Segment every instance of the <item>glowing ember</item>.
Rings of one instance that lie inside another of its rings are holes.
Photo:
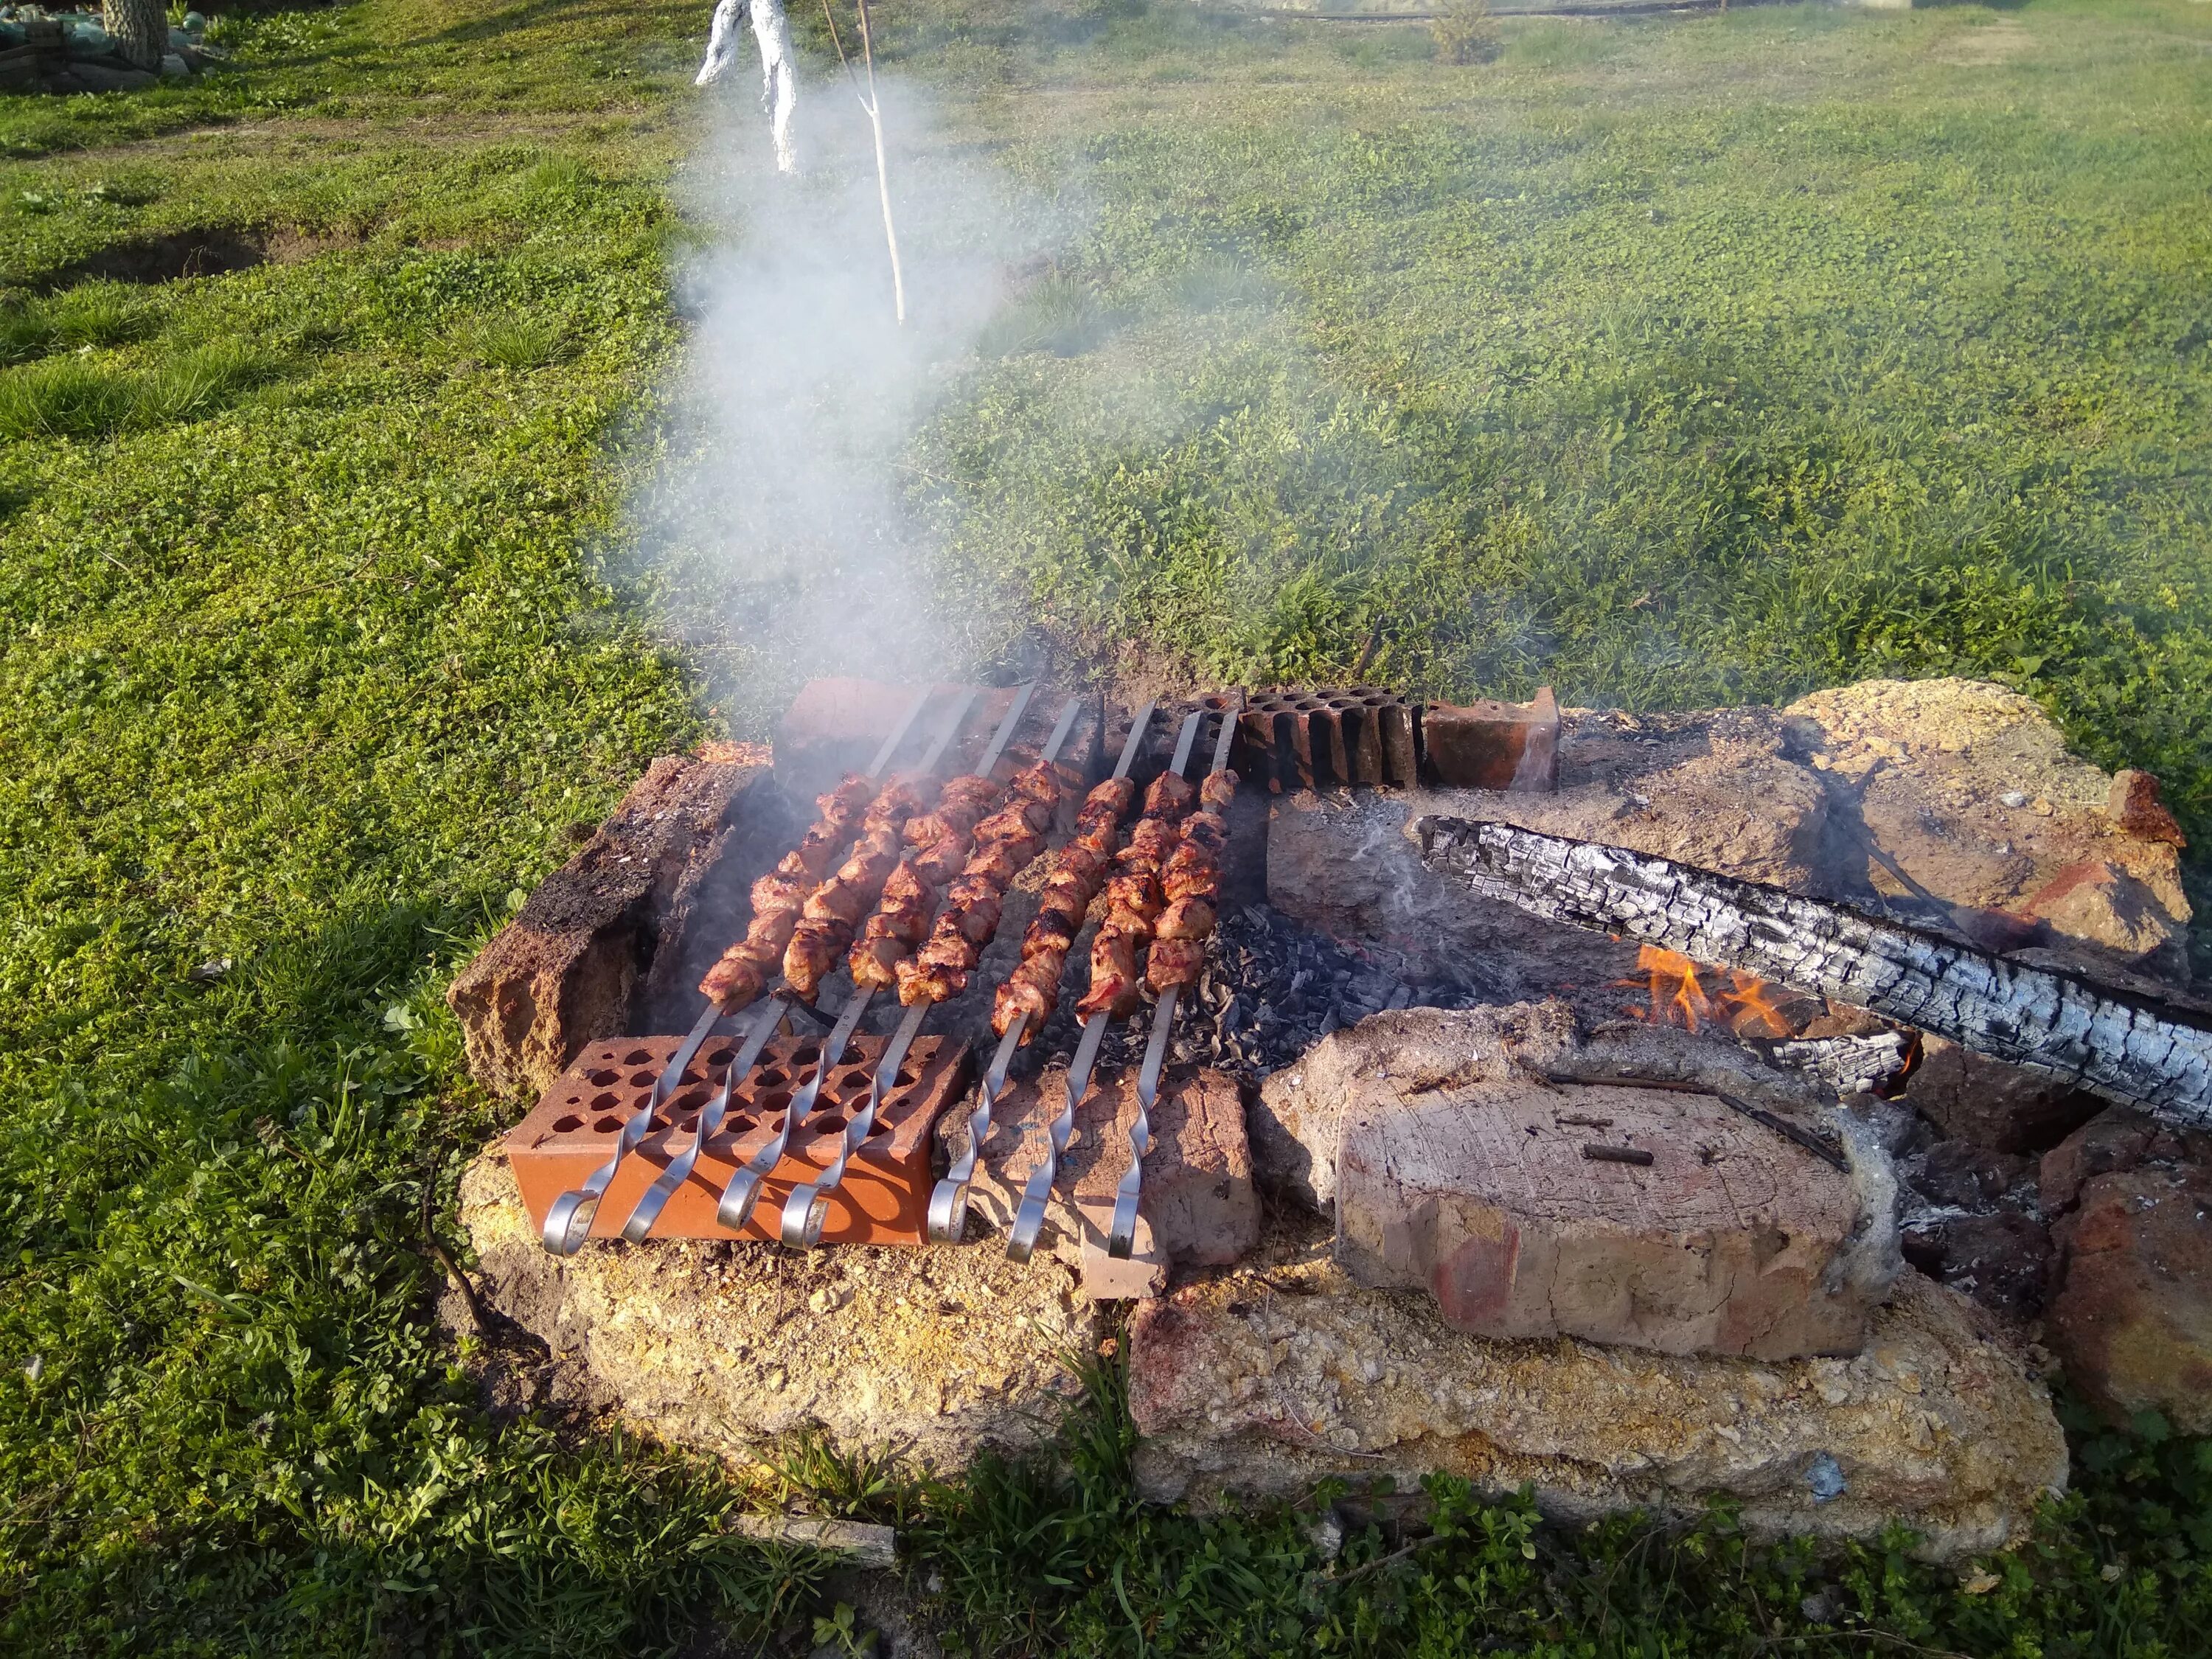
[[[1640,948],[1638,966],[1648,981],[1624,981],[1623,986],[1649,990],[1649,1010],[1632,1006],[1627,1012],[1633,1017],[1679,1024],[1694,1032],[1715,1023],[1743,1037],[1779,1039],[1794,1036],[1820,1011],[1817,1001],[1740,970],[1702,969],[1711,984],[1701,980],[1699,965],[1678,953],[1647,945]]]

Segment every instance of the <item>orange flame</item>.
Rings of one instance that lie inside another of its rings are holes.
[[[1648,990],[1650,1010],[1632,1006],[1628,1011],[1633,1017],[1679,1024],[1693,1032],[1710,1024],[1719,1024],[1740,1036],[1777,1040],[1795,1036],[1819,1009],[1810,1000],[1741,970],[1705,969],[1715,981],[1711,991],[1700,979],[1698,965],[1685,956],[1647,944],[1640,947],[1638,967],[1647,975],[1647,981],[1625,981],[1623,986]]]

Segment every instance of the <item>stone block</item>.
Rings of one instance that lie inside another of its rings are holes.
[[[1396,1111],[1402,1090],[1424,1098],[1439,1089],[1514,1083],[1554,1075],[1592,1081],[1626,1077],[1719,1090],[1813,1134],[1824,1135],[1822,1109],[1834,1103],[1836,1086],[1822,1067],[1832,1043],[1877,1042],[1888,1048],[1893,1040],[1869,1038],[1777,1045],[1778,1056],[1802,1051],[1813,1061],[1805,1070],[1781,1070],[1755,1049],[1669,1026],[1615,1019],[1585,1029],[1571,1004],[1556,1000],[1455,1010],[1411,1008],[1381,1012],[1322,1040],[1298,1063],[1269,1075],[1247,1121],[1256,1173],[1263,1187],[1304,1207],[1328,1212],[1336,1202],[1338,1157],[1346,1133],[1375,1114]]]
[[[703,756],[658,757],[586,846],[532,893],[520,911],[457,976],[447,996],[460,1022],[471,1072],[487,1088],[501,1094],[543,1092],[588,1042],[638,1029],[639,1001],[665,937],[710,874],[747,795],[769,775],[760,765]]]
[[[2186,848],[2186,839],[2171,810],[2163,803],[2160,781],[2153,774],[2133,769],[2124,769],[2113,774],[2105,811],[2124,832],[2137,838],[2179,848]]]
[[[1417,1507],[1421,1477],[1438,1469],[1496,1492],[1530,1485],[1546,1513],[1570,1522],[1635,1508],[1665,1517],[1693,1517],[1714,1498],[1731,1498],[1754,1532],[1870,1539],[1895,1521],[1914,1527],[1927,1556],[1956,1561],[2026,1538],[2039,1500],[2067,1480],[2067,1448],[2046,1395],[1991,1318],[1957,1295],[1911,1274],[1873,1318],[1870,1340],[1858,1358],[1761,1361],[1668,1356],[1584,1343],[1487,1340],[1450,1328],[1426,1297],[1361,1287],[1318,1251],[1302,1261],[1261,1260],[1140,1308],[1131,1328],[1130,1403],[1139,1436],[1134,1461],[1140,1486],[1156,1501],[1297,1500],[1324,1477],[1392,1492]],[[1843,1478],[1840,1496],[1816,1478],[1832,1462]]]
[[[2188,1165],[2172,1168],[2144,1167],[2097,1175],[2082,1182],[2075,1196],[2075,1208],[2052,1228],[2058,1263],[2045,1325],[2045,1340],[2077,1388],[2117,1421],[2145,1409],[2156,1410],[2180,1433],[2212,1434],[2212,1170]]]
[[[1226,1265],[1238,1260],[1256,1241],[1261,1220],[1241,1101],[1235,1079],[1211,1068],[1169,1067],[1153,1113],[1139,1213],[1165,1260],[1181,1267]],[[1103,1250],[1117,1185],[1128,1163],[1128,1132],[1137,1112],[1135,1071],[1103,1077],[1095,1073],[1062,1158],[1047,1220],[1046,1243],[1073,1264],[1089,1246]],[[1010,1226],[1024,1185],[1048,1144],[1047,1127],[1065,1104],[1066,1069],[1053,1065],[1030,1081],[1011,1085],[995,1108],[973,1186],[974,1213],[1000,1230]],[[973,1098],[946,1114],[940,1133],[948,1158],[964,1151]]]
[[[2212,1164],[2212,1135],[2187,1131],[2126,1108],[2111,1107],[2079,1128],[2043,1158],[2039,1168],[2039,1195],[2044,1210],[2054,1215],[2074,1207],[2085,1184],[2100,1175],[2136,1170],[2149,1164],[2172,1168],[2186,1164]]]
[[[813,1430],[840,1454],[956,1474],[987,1449],[1015,1455],[1045,1446],[1081,1386],[1064,1364],[1066,1352],[1094,1345],[1102,1334],[1093,1307],[1079,1296],[1072,1273],[1048,1258],[1018,1267],[995,1248],[847,1248],[797,1254],[771,1243],[673,1241],[638,1247],[592,1242],[573,1258],[555,1258],[543,1250],[504,1157],[489,1152],[464,1174],[459,1212],[484,1300],[548,1346],[550,1363],[527,1380],[546,1404],[618,1407],[626,1419],[669,1443],[743,1465],[759,1462],[781,1437]]]
[[[1548,793],[1557,787],[1561,720],[1557,698],[1547,685],[1526,706],[1485,700],[1466,706],[1431,704],[1424,712],[1421,726],[1426,773],[1431,781],[1449,787]]]
[[[1379,1080],[1341,1136],[1336,1193],[1339,1255],[1353,1278],[1370,1285],[1427,1289],[1450,1325],[1486,1337],[1546,1339],[1565,1335],[1674,1353],[1741,1355],[1769,1359],[1857,1352],[1864,1341],[1877,1288],[1839,1270],[1861,1227],[1861,1206],[1848,1176],[1709,1095],[1612,1085],[1522,1080],[1422,1088],[1419,1079]]]

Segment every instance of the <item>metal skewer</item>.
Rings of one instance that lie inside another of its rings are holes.
[[[622,1230],[622,1237],[631,1243],[644,1243],[665,1204],[688,1177],[707,1145],[721,1129],[736,1084],[750,1073],[780,1022],[787,1005],[784,998],[764,1000],[737,1053],[733,1055],[720,1087],[701,1112],[691,1144],[673,1160],[640,1199]]]
[[[1029,1177],[1008,1238],[1007,1256],[1018,1263],[1027,1263],[1032,1256],[1060,1161],[1073,1131],[1076,1109],[1085,1092],[1109,1017],[1102,1012],[1087,1021],[1068,1073],[1066,1105],[1048,1127],[1046,1156]],[[1158,704],[1148,702],[1133,720],[1112,778],[1127,778]],[[1187,758],[1194,726],[1179,740],[1181,757]],[[969,1163],[982,1136],[972,1133]]]
[[[969,1146],[933,1190],[928,1212],[928,1237],[935,1243],[959,1243],[965,1231],[970,1187],[980,1147],[990,1130],[992,1109],[1004,1088],[1012,1058],[1026,1028],[1028,1017],[1025,1012],[1003,1037],[981,1083],[979,1103],[969,1122]],[[1039,758],[1046,763],[1055,760],[1068,735],[1085,699],[1080,695],[1070,697]],[[1148,703],[1137,724],[1139,731],[1149,721],[1152,706]]]
[[[876,1114],[884,1096],[896,1085],[898,1073],[933,1005],[922,1001],[907,1010],[874,1074],[866,1100],[848,1123],[836,1158],[816,1181],[796,1187],[786,1201],[780,1224],[781,1241],[788,1247],[811,1249],[818,1244],[828,1215],[828,1196],[842,1184],[850,1160],[873,1129]],[[1035,680],[1023,684],[972,775],[987,780],[994,771],[1025,712],[1036,686]],[[1054,736],[1063,733],[1072,724],[1076,704],[1073,699]]]
[[[1137,1086],[1138,1112],[1129,1134],[1131,1161],[1117,1188],[1116,1203],[1109,1230],[1108,1251],[1115,1259],[1128,1259],[1133,1250],[1143,1181],[1143,1161],[1150,1147],[1149,1116],[1156,1103],[1167,1049],[1179,1005],[1180,985],[1169,985],[1159,997]],[[1237,725],[1237,710],[1224,709],[1211,770],[1216,775],[1224,769]],[[1183,750],[1179,750],[1177,770],[1187,757],[1188,732]]]
[[[830,1037],[825,1040],[817,1069],[799,1096],[793,1098],[775,1137],[752,1158],[733,1173],[718,1206],[717,1222],[734,1231],[741,1231],[750,1218],[763,1186],[787,1151],[794,1126],[813,1109],[828,1073],[840,1062],[857,1026],[874,999],[873,988],[857,991],[841,1013]],[[933,769],[961,727],[977,693],[971,687],[957,696],[947,720],[916,769],[925,775]]]
[[[588,1236],[601,1200],[623,1161],[655,1128],[659,1109],[673,1095],[687,1067],[725,1013],[711,1000],[657,1080],[645,1106],[623,1126],[613,1156],[592,1170],[580,1188],[561,1194],[549,1208],[540,1239],[548,1252],[564,1256],[575,1254]],[[877,752],[866,775],[872,779],[878,775],[902,743],[933,696],[934,688],[925,687],[915,697]]]

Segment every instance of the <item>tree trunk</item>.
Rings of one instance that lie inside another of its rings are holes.
[[[1542,918],[1658,945],[1699,962],[1737,968],[1804,992],[1828,995],[2009,1063],[2057,1075],[2098,1095],[2194,1127],[2212,1127],[2212,1030],[2176,1010],[2075,977],[1981,952],[1967,945],[1812,899],[1610,847],[1458,819],[1426,817],[1417,826],[1425,863],[1466,881],[1472,890]]]
[[[104,0],[104,27],[124,54],[136,67],[155,71],[169,49],[169,28],[167,9],[161,0]]]

